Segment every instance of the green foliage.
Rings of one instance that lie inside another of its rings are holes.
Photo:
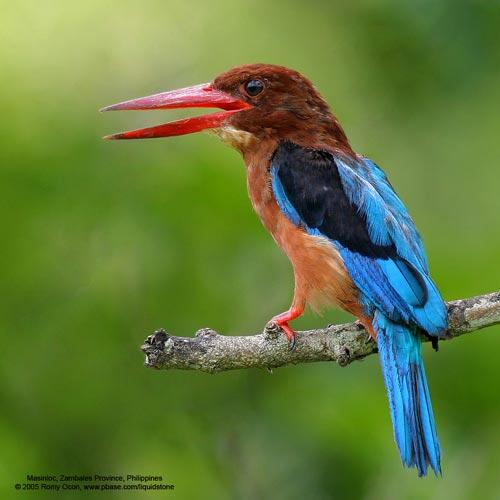
[[[426,243],[433,274],[447,300],[499,289],[500,89],[499,38],[500,8],[498,2],[395,2],[254,1],[250,2],[96,1],[2,2],[0,25],[1,91],[0,147],[2,224],[0,329],[4,337],[0,382],[1,498],[19,498],[12,486],[28,473],[108,473],[161,474],[176,485],[172,498],[258,499],[333,498],[406,499],[439,498],[499,498],[499,328],[444,344],[437,355],[426,348],[427,369],[444,456],[442,479],[421,479],[402,469],[391,433],[389,413],[376,356],[343,370],[330,364],[291,367],[268,373],[253,370],[212,376],[185,372],[159,373],[144,369],[138,346],[149,332],[161,325],[172,333],[187,335],[206,325],[232,335],[259,331],[270,317],[287,308],[293,289],[291,268],[253,214],[246,193],[244,168],[238,155],[207,135],[128,143],[105,143],[99,138],[106,133],[170,120],[177,112],[97,114],[98,107],[125,99],[205,81],[231,66],[249,62],[271,62],[294,67],[310,77],[332,105],[356,149],[381,164],[416,220]],[[329,310],[322,319],[309,314],[295,324],[303,328],[349,319],[344,313]]]

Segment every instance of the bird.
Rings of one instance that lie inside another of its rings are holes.
[[[186,108],[215,108],[219,111],[166,123],[161,125],[109,135],[106,139],[138,139],[176,136],[207,130],[241,153],[246,167],[248,193],[255,212],[292,264],[295,282],[293,301],[289,309],[270,320],[286,336],[293,348],[296,333],[289,323],[301,315],[307,306],[315,310],[337,306],[352,314],[377,344],[381,368],[388,398],[394,436],[403,466],[416,469],[419,476],[426,476],[430,467],[436,476],[441,476],[441,451],[421,351],[422,338],[431,339],[435,348],[448,328],[447,308],[439,291],[431,277],[422,240],[406,207],[396,193],[383,170],[372,160],[355,152],[338,120],[311,81],[297,71],[281,66],[260,63],[237,66],[219,75],[211,82],[130,100],[105,107],[102,111]]]

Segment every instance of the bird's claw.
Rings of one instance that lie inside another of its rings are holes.
[[[287,338],[289,343],[289,348],[293,350],[296,346],[296,338],[295,331],[285,322],[281,323],[277,321],[272,321],[268,324],[282,331],[283,331]]]

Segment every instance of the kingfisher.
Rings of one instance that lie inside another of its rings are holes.
[[[353,150],[343,129],[326,102],[310,81],[298,72],[281,66],[266,64],[249,64],[233,68],[219,75],[211,82],[126,101],[106,107],[102,111],[163,109],[196,107],[219,109],[214,112],[150,127],[109,135],[105,139],[138,139],[176,136],[207,130],[241,153],[246,167],[248,193],[255,212],[292,264],[295,281],[293,301],[288,310],[271,319],[294,346],[295,332],[289,323],[300,316],[308,305],[314,310],[330,306],[338,306],[355,316],[376,343],[388,397],[394,436],[404,466],[416,468],[419,476],[426,476],[429,466],[437,476],[441,474],[441,454],[421,352],[422,337],[429,337],[435,346],[448,327],[447,309],[438,289],[431,278],[423,244],[411,217],[383,171],[375,162]]]

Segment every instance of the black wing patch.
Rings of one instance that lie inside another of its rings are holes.
[[[419,285],[416,290],[419,302],[423,303],[427,302],[427,288],[421,275],[411,264],[397,254],[395,245],[379,245],[374,243],[369,236],[366,218],[348,198],[344,190],[335,161],[331,153],[310,148],[304,148],[290,142],[281,142],[274,154],[271,163],[289,201],[308,227],[317,229],[327,237],[340,243],[343,247],[367,257],[386,260],[392,259],[404,275],[413,276]]]
[[[337,241],[345,247],[365,256],[385,259],[397,256],[394,245],[389,246],[377,245],[372,242],[368,233],[366,219],[350,201],[344,191],[334,159],[329,152],[301,147],[289,142],[284,142],[279,145],[272,159],[272,163],[277,169],[277,175],[289,200],[307,225],[312,228],[317,228],[326,236]]]

